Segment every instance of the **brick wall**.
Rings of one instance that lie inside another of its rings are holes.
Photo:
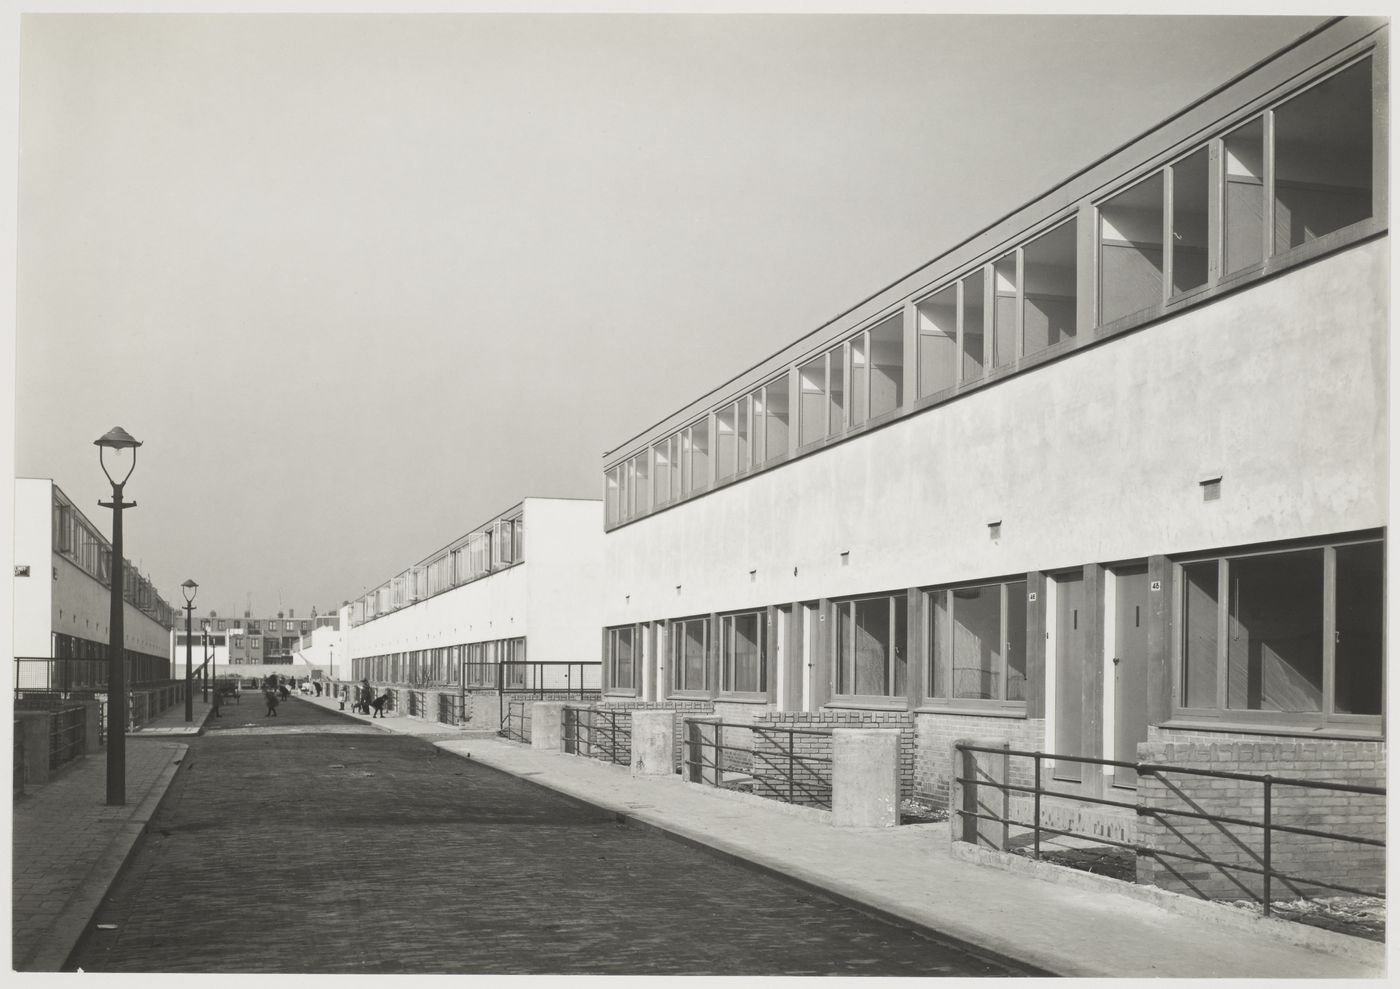
[[[940,809],[950,809],[950,781],[955,774],[953,764],[953,743],[959,739],[971,739],[997,745],[1007,741],[1012,748],[1033,751],[1043,748],[1044,720],[980,716],[973,714],[921,714],[914,715],[916,744],[914,756],[912,792],[916,799],[927,802]],[[1032,760],[1014,758],[1011,768],[1011,783],[1029,786],[1033,781]]]
[[[715,703],[709,700],[673,700],[652,702],[627,699],[608,699],[597,706],[611,709],[631,711],[636,710],[671,710],[675,712],[673,733],[675,750],[674,755],[676,765],[683,767],[685,756],[684,752],[685,736],[684,718],[688,716],[701,715],[711,716],[715,714]]]
[[[1139,749],[1139,759],[1172,765],[1378,787],[1385,786],[1384,742],[1225,735],[1153,729]],[[1145,855],[1138,857],[1138,880],[1179,892],[1216,899],[1257,899],[1262,893],[1262,877],[1228,867],[1242,865],[1263,868],[1263,834],[1260,829],[1164,815],[1145,815],[1139,822],[1140,841],[1148,848],[1212,858],[1223,864],[1211,865]],[[1272,869],[1286,874],[1381,892],[1384,884],[1385,849],[1314,837],[1274,832],[1271,843]],[[1273,785],[1272,820],[1277,823],[1383,840],[1385,829],[1385,797]],[[1149,808],[1192,810],[1263,821],[1263,786],[1256,782],[1167,774],[1164,778],[1149,774],[1140,778],[1139,801]],[[1293,883],[1275,878],[1271,895],[1274,900],[1296,899],[1301,894],[1338,895],[1306,882]]]
[[[752,738],[753,792],[758,795],[805,805],[830,807],[831,798],[831,738],[829,734],[818,735],[752,732],[744,732]],[[886,726],[900,732],[900,788],[902,795],[912,792],[916,751],[915,728],[911,714],[904,712],[885,712],[827,710],[813,713],[764,711],[754,717],[753,723],[800,728],[840,728]],[[794,757],[788,760],[790,738]],[[789,785],[789,765],[792,772],[792,785]]]

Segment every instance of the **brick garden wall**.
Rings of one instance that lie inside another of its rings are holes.
[[[752,772],[754,777],[753,791],[756,795],[793,802],[797,804],[831,806],[831,737],[827,735],[745,732],[753,738]],[[907,796],[913,789],[916,747],[914,719],[908,712],[886,712],[826,710],[814,713],[766,711],[753,719],[754,723],[801,728],[841,728],[887,726],[900,732],[900,791]],[[790,787],[788,781],[788,741],[790,737],[796,756],[821,759],[804,764],[795,757],[791,761],[794,784]]]
[[[1383,742],[1190,733],[1153,729],[1138,751],[1142,760],[1190,767],[1380,787],[1385,786],[1385,748]],[[1138,881],[1180,892],[1215,899],[1257,899],[1262,893],[1262,877],[1227,867],[1235,864],[1263,868],[1262,830],[1177,817],[1148,815],[1139,819],[1140,842],[1149,848],[1213,858],[1226,864],[1217,866],[1142,855],[1138,859]],[[1307,836],[1274,833],[1271,844],[1272,868],[1278,872],[1381,892],[1384,886],[1385,849]],[[1273,822],[1382,840],[1385,832],[1385,797],[1275,786],[1272,794]],[[1263,820],[1263,787],[1261,783],[1166,774],[1141,777],[1138,800],[1152,808],[1205,811],[1252,820]],[[1293,899],[1305,892],[1315,895],[1340,895],[1306,883],[1291,883],[1274,878],[1272,897],[1276,900]]]
[[[701,715],[710,716],[715,714],[715,703],[709,700],[681,700],[653,702],[623,699],[607,700],[597,706],[610,709],[626,711],[643,710],[674,710],[674,757],[676,766],[684,766],[684,755],[685,734],[684,717]],[[630,763],[630,752],[624,762]],[[630,718],[628,738],[630,746]]]
[[[998,745],[1007,741],[1011,748],[1033,751],[1043,748],[1044,724],[1043,719],[1031,719],[978,716],[974,714],[921,714],[914,714],[916,733],[912,792],[916,798],[940,809],[950,809],[950,782],[953,776],[953,743],[961,738]],[[1012,759],[1011,783],[1029,786],[1033,781],[1032,761],[1028,759]]]

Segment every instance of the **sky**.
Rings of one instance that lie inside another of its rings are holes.
[[[1318,18],[719,14],[28,14],[20,21],[13,406],[15,475],[51,477],[106,534],[111,515],[95,503],[111,493],[91,443],[117,424],[143,442],[127,492],[140,506],[125,517],[125,550],[173,604],[186,577],[200,583],[197,614],[328,610],[363,593],[527,496],[601,497],[603,453],[893,281],[1304,33]]]

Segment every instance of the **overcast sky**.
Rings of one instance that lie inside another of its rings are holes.
[[[602,453],[920,264],[1303,33],[1317,18],[1109,18],[642,15],[29,15],[21,23],[15,465],[17,475],[52,477],[106,534],[111,515],[95,503],[109,492],[91,442],[117,424],[144,442],[127,492],[140,506],[126,518],[126,550],[173,603],[185,577],[200,582],[198,613],[327,609],[374,586],[525,496],[600,497]]]

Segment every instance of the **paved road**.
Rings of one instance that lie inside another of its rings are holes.
[[[419,738],[383,733],[366,723],[293,699],[273,719],[248,696],[194,742],[141,850],[100,911],[95,929],[74,961],[85,971],[651,974],[932,976],[1017,974],[1007,969],[641,827],[620,825],[613,816],[502,773],[441,752]]]

